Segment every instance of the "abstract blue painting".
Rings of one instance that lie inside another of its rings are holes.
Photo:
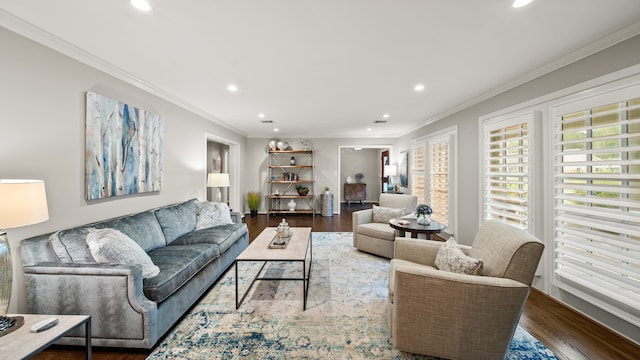
[[[161,191],[162,176],[163,117],[159,115],[92,92],[87,92],[86,115],[86,163],[85,167],[86,183],[86,199],[91,200],[147,192]]]

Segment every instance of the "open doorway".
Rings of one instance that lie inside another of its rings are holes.
[[[229,173],[229,187],[224,187],[220,189],[222,194],[222,201],[228,204],[231,209],[241,209],[239,172],[239,144],[211,134],[206,134],[205,138],[206,164],[206,174],[213,173]],[[217,188],[207,188],[206,192],[208,201],[215,201],[217,193]],[[205,187],[207,180],[205,175]]]
[[[392,150],[392,145],[386,144],[372,145],[339,145],[337,196],[338,203],[351,203],[354,201],[360,202],[361,195],[361,191],[366,191],[365,196],[362,202],[373,203],[377,203],[383,186],[382,180],[383,172],[383,167],[380,160],[382,152],[386,151],[388,155]],[[352,191],[356,191],[356,195],[347,193]],[[348,185],[350,182],[357,185]]]

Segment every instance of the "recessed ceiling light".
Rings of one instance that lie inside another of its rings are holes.
[[[383,118],[389,118],[390,115],[388,113],[384,113],[386,114],[383,114]]]
[[[274,128],[273,130],[274,132],[278,132],[279,130],[279,128]]]
[[[414,89],[416,92],[420,92],[424,90],[424,88],[425,88],[423,84],[418,84],[416,85],[415,85]]]
[[[259,118],[263,118],[266,116],[262,113],[259,113],[258,116]]]
[[[514,8],[518,8],[523,7],[531,3],[533,1],[531,0],[515,0],[512,5]]]
[[[372,131],[372,128],[368,128],[366,129],[368,132]]]
[[[227,91],[234,93],[238,91],[238,89],[236,85],[232,84],[230,85],[229,85],[227,89],[229,90]]]
[[[148,1],[144,0],[131,0],[130,3],[133,6],[137,9],[141,11],[148,12],[151,10],[151,7]]]

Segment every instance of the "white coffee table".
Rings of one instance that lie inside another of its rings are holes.
[[[268,247],[276,234],[276,228],[270,227],[264,229],[260,235],[235,259],[235,267],[236,307],[237,310],[251,289],[256,280],[300,281],[303,283],[303,310],[306,310],[307,298],[311,268],[313,260],[312,252],[311,227],[291,227],[292,235],[286,248],[282,249],[273,249]],[[278,278],[265,277],[261,275],[264,268],[267,262],[283,261],[298,262],[302,264],[302,277]],[[238,267],[240,262],[263,262],[262,266],[241,298],[239,300],[239,284]]]
[[[30,314],[8,314],[7,317],[15,317],[19,316],[24,318],[24,325],[12,332],[0,337],[0,357],[5,360],[29,358],[43,350],[81,325],[85,324],[86,359],[90,360],[92,355],[91,346],[91,317],[83,315],[52,315]],[[60,321],[57,325],[47,330],[37,333],[32,333],[30,330],[33,325],[43,320],[51,318],[56,318]]]

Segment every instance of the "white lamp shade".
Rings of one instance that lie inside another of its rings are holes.
[[[0,229],[14,228],[34,224],[45,221],[49,219],[45,187],[43,180],[28,180],[0,179]]]
[[[396,176],[397,174],[397,167],[394,165],[386,165],[385,164],[384,169],[385,176]]]
[[[207,187],[229,187],[230,185],[229,178],[229,174],[227,173],[209,173],[208,176],[207,183]]]

